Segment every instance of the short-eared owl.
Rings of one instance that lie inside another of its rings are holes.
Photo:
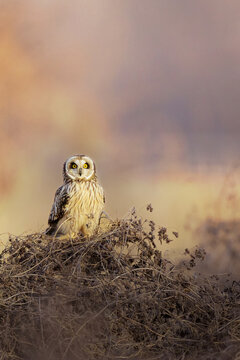
[[[46,231],[46,234],[51,235],[56,234],[63,235],[68,234],[72,236],[81,232],[85,235],[89,236],[94,233],[98,225],[105,201],[103,188],[99,184],[96,175],[96,168],[92,159],[84,155],[76,155],[71,157],[64,163],[63,170],[63,177],[64,183],[56,192],[54,202],[48,220],[49,227]]]

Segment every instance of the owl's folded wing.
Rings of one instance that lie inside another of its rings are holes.
[[[48,219],[48,223],[50,226],[51,227],[57,224],[60,219],[64,216],[66,210],[66,206],[68,202],[69,198],[68,190],[66,186],[64,185],[57,189],[55,196],[53,205]]]

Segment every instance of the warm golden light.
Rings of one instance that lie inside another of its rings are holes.
[[[0,197],[0,227],[2,233],[21,233],[38,231],[45,228],[56,188],[61,185],[62,164],[71,154],[89,154],[96,162],[98,176],[106,191],[106,209],[113,218],[125,216],[133,205],[143,217],[146,205],[151,202],[154,208],[153,216],[158,223],[179,232],[181,237],[170,247],[181,248],[199,242],[194,230],[208,218],[220,221],[238,220],[240,215],[239,198],[239,155],[240,151],[239,64],[240,56],[239,39],[240,27],[237,15],[240,5],[214,1],[198,4],[154,1],[146,2],[129,1],[121,2],[75,1],[68,3],[59,1],[41,2],[24,0],[21,4],[15,1],[2,4],[0,40]]]

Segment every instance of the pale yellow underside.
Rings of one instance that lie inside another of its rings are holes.
[[[59,232],[72,236],[76,235],[80,232],[87,236],[92,236],[97,229],[99,223],[99,219],[103,209],[104,203],[103,197],[104,197],[103,191],[102,187],[98,184],[90,181],[91,182],[75,182],[73,190],[70,199],[66,207],[66,212],[62,219],[58,223],[57,227]]]

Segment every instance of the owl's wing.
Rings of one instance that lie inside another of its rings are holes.
[[[68,202],[69,199],[68,188],[64,185],[57,189],[57,190],[55,194],[54,202],[48,219],[48,223],[50,227],[51,227],[57,224],[60,219],[64,216],[66,210],[66,206]]]

